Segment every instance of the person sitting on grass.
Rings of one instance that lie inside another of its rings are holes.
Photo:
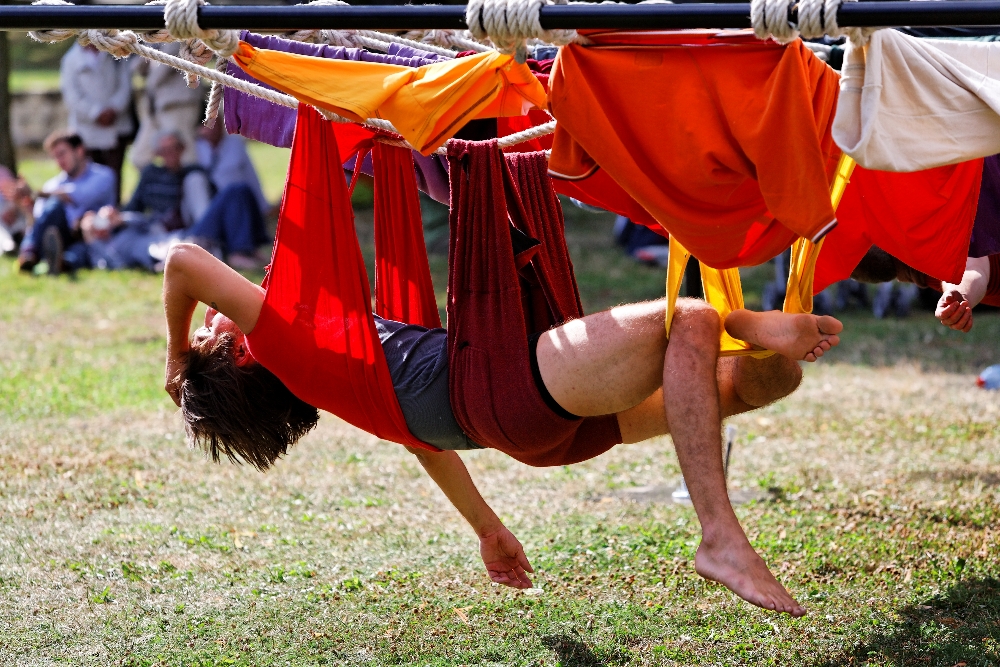
[[[719,356],[720,319],[717,311],[701,300],[678,300],[668,345],[664,334],[665,300],[625,305],[567,322],[538,336],[529,347],[537,390],[553,410],[580,416],[616,415],[622,442],[633,443],[670,432],[704,534],[694,562],[699,575],[722,583],[744,599],[761,607],[800,616],[806,613],[774,577],[748,541],[729,502],[720,448],[721,418],[766,406],[796,390],[802,375],[796,360],[814,361],[838,343],[842,324],[833,317],[736,310],[723,323],[731,335],[778,353],[764,359]],[[190,444],[203,447],[215,461],[224,456],[266,469],[317,423],[318,410],[293,395],[273,373],[254,360],[250,348],[266,292],[196,245],[180,244],[171,248],[166,261],[163,295],[168,334],[164,388],[182,411]],[[458,432],[427,443],[445,450],[437,452],[407,447],[479,536],[481,556],[492,581],[517,588],[529,588],[531,566],[519,542],[482,498],[456,450],[474,448],[458,427],[448,394],[448,332],[375,318],[400,405],[407,423],[417,436],[417,424],[432,421]],[[189,338],[192,317],[199,302],[209,305],[203,325]],[[494,409],[517,412],[518,405],[502,405]],[[422,395],[409,395],[419,385]]]
[[[47,137],[44,144],[45,149],[63,171],[45,183],[35,202],[34,223],[26,233],[19,249],[18,263],[21,271],[31,271],[43,256],[48,264],[50,273],[57,273],[63,248],[80,238],[80,222],[84,214],[115,202],[117,191],[117,180],[113,171],[106,166],[94,163],[87,157],[87,148],[78,134],[65,131],[57,131]],[[31,196],[26,192],[19,191],[17,197]],[[18,185],[23,191],[27,186],[22,182]]]
[[[206,174],[199,166],[184,167],[181,163],[184,147],[178,135],[165,132],[159,139],[156,153],[163,165],[151,164],[143,169],[135,192],[121,211],[110,205],[84,217],[80,224],[83,240],[66,250],[58,264],[67,271],[85,268],[119,269],[134,268],[153,270],[160,268],[167,249],[172,244],[187,238],[219,253],[226,252],[229,265],[241,270],[258,270],[264,266],[257,253],[257,246],[269,240],[253,189],[245,184],[230,184],[212,197],[212,187]]]

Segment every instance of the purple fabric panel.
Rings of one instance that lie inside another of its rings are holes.
[[[1000,253],[1000,155],[994,155],[985,158],[979,202],[972,235],[969,252],[969,257],[983,257],[994,254]]]
[[[297,111],[246,94],[227,87],[224,94],[224,116],[227,132],[279,147],[291,147]],[[362,49],[337,47],[296,42],[272,36],[265,36],[243,31],[240,38],[252,46],[309,56],[324,57],[334,59],[384,63],[415,67],[447,59],[443,56],[395,44],[390,45],[388,54],[373,53]],[[237,78],[264,85],[246,73],[237,65],[229,63],[225,72]]]

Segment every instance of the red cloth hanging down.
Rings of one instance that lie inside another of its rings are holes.
[[[495,141],[474,143],[454,140],[448,144],[451,182],[450,249],[450,274],[448,308],[449,378],[452,406],[457,422],[473,441],[501,451],[526,464],[536,466],[566,465],[595,457],[622,441],[615,415],[569,420],[555,413],[542,398],[532,377],[527,337],[582,313],[563,234],[564,223],[558,201],[547,179],[544,153],[503,155]],[[546,240],[515,257],[511,239],[511,223],[523,233]]]
[[[374,187],[374,217],[376,258],[375,311],[382,318],[430,328],[441,327],[428,261],[412,154],[411,150],[375,142],[373,149]]]
[[[300,104],[289,167],[270,268],[264,282],[266,296],[257,325],[246,337],[252,356],[273,373],[299,398],[383,439],[436,451],[410,434],[401,411],[373,319],[368,280],[355,229],[334,128],[311,107]]]
[[[953,284],[960,282],[964,270],[977,209],[984,160],[978,160],[910,173],[881,172],[856,166],[837,211],[838,227],[828,234],[818,259],[814,279],[814,293],[835,282],[848,278],[870,247],[876,245],[918,271]]]

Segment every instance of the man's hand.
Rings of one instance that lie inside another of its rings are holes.
[[[181,382],[181,373],[185,366],[187,358],[187,352],[172,352],[168,351],[166,360],[165,377],[165,384],[164,389],[171,397],[175,404],[179,407],[181,406],[181,398],[180,394]]]
[[[515,536],[505,527],[501,525],[497,530],[480,536],[480,550],[482,558],[492,581],[515,588],[524,589],[531,588],[532,584],[526,573],[534,571],[527,559],[522,546]]]
[[[113,125],[117,118],[117,111],[111,108],[105,108],[95,119],[96,124],[103,127],[107,127]]]
[[[964,332],[968,332],[973,325],[972,306],[968,300],[958,290],[952,290],[942,295],[936,307],[935,316],[940,320],[942,324],[952,329]]]

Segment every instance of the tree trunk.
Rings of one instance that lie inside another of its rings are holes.
[[[0,164],[7,167],[13,173],[17,174],[16,156],[11,134],[11,95],[9,87],[9,76],[11,67],[9,43],[6,31],[0,31]]]

